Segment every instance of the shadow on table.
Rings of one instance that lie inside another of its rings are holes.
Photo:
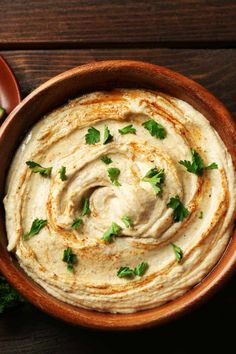
[[[232,278],[225,288],[212,299],[198,309],[182,318],[164,326],[140,331],[126,332],[102,332],[74,327],[59,321],[44,314],[29,304],[8,312],[0,317],[0,345],[2,354],[28,353],[33,354],[71,354],[75,353],[84,354],[95,354],[99,353],[106,354],[143,353],[151,352],[156,353],[184,354],[201,353],[209,352],[210,353],[223,351],[225,353],[231,352],[234,345],[234,336],[231,335],[235,332],[234,326],[236,315],[236,288],[235,280]]]

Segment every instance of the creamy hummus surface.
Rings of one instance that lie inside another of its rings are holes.
[[[231,158],[223,142],[204,116],[187,103],[159,92],[126,89],[107,92],[96,92],[79,97],[46,116],[36,124],[23,141],[14,158],[8,176],[5,199],[6,223],[8,238],[8,251],[14,251],[22,269],[49,293],[62,301],[85,308],[116,313],[128,313],[158,306],[183,294],[205,277],[223,254],[231,235],[235,213],[236,190],[235,175]],[[52,167],[50,173],[44,175],[28,165],[26,161],[32,161],[46,168]],[[45,221],[43,227],[30,234],[33,222],[37,219]],[[132,126],[127,132],[122,128]],[[194,163],[193,151],[197,152]],[[63,165],[64,177],[61,171]]]

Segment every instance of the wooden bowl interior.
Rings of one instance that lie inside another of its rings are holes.
[[[222,104],[203,87],[181,75],[164,68],[145,63],[125,61],[110,61],[85,65],[68,71],[50,80],[31,93],[12,113],[2,127],[0,133],[1,168],[0,173],[0,189],[1,201],[4,196],[4,188],[7,172],[15,151],[25,134],[42,116],[55,108],[64,104],[70,99],[90,91],[107,90],[114,88],[145,88],[163,91],[188,102],[207,117],[223,139],[235,162],[236,162],[236,132],[234,124],[229,114]],[[171,319],[188,310],[214,292],[221,282],[227,278],[236,262],[236,235],[234,235],[222,259],[211,273],[198,285],[183,296],[158,308],[127,315],[102,313],[82,309],[63,303],[49,295],[39,286],[30,279],[18,265],[16,260],[6,249],[7,242],[4,218],[4,208],[1,202],[0,209],[0,269],[7,278],[24,296],[41,309],[57,317],[74,324],[103,329],[131,329],[158,324]]]

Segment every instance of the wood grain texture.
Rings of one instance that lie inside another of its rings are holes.
[[[91,43],[135,43],[152,42],[157,44],[178,42],[182,43],[199,42],[203,43],[210,42],[222,42],[227,43],[236,41],[236,31],[235,20],[236,4],[235,0],[214,1],[196,0],[190,0],[176,1],[172,0],[158,1],[153,0],[145,1],[129,0],[125,1],[115,0],[49,0],[45,1],[37,0],[0,0],[0,22],[1,26],[0,41],[1,46],[10,44],[31,45],[51,43],[66,44],[73,43],[79,45]]]
[[[2,53],[12,67],[19,81],[24,96],[39,85],[50,78],[64,71],[81,64],[97,60],[124,59],[141,60],[168,67],[179,72],[200,83],[208,89],[219,98],[236,117],[236,103],[235,99],[236,95],[236,73],[235,69],[236,65],[236,50],[232,49],[222,50],[206,50],[174,49],[162,49],[148,49],[98,50],[64,50],[44,51],[40,50],[34,51],[11,51]]]

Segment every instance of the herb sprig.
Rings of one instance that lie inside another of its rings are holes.
[[[29,232],[23,235],[23,239],[24,241],[28,240],[32,237],[38,234],[42,228],[46,226],[47,224],[47,220],[39,219],[38,218],[34,220],[31,226],[31,228]]]
[[[64,250],[62,261],[67,263],[67,270],[71,272],[75,271],[74,270],[74,265],[78,262],[77,255],[73,253],[72,248],[68,247]]]
[[[143,127],[148,130],[151,135],[159,139],[163,139],[166,138],[167,134],[166,129],[160,124],[155,121],[156,120],[150,119],[142,124]]]
[[[173,220],[176,222],[182,221],[189,215],[189,211],[188,210],[183,204],[180,200],[179,196],[175,196],[177,197],[171,197],[168,203],[167,202],[167,207],[172,208],[174,211],[173,216]]]
[[[50,177],[52,169],[52,167],[46,167],[48,168],[43,167],[39,164],[33,161],[26,161],[27,166],[31,169],[33,173],[38,173],[43,176],[46,177]]]
[[[192,149],[191,148],[192,161],[184,160],[180,160],[179,163],[180,164],[184,166],[187,170],[189,172],[197,175],[198,176],[202,176],[204,172],[204,170],[218,169],[218,165],[214,162],[207,166],[206,167],[203,160],[196,150]]]
[[[117,276],[121,278],[132,278],[136,276],[140,276],[140,277],[144,275],[144,274],[147,270],[149,266],[147,262],[143,262],[139,264],[133,269],[128,267],[120,267],[120,268],[117,273]]]
[[[165,178],[165,176],[164,169],[158,169],[155,167],[151,169],[147,172],[147,174],[143,177],[142,181],[150,183],[154,190],[156,194],[157,195],[161,193],[162,191],[162,186],[164,182]]]

